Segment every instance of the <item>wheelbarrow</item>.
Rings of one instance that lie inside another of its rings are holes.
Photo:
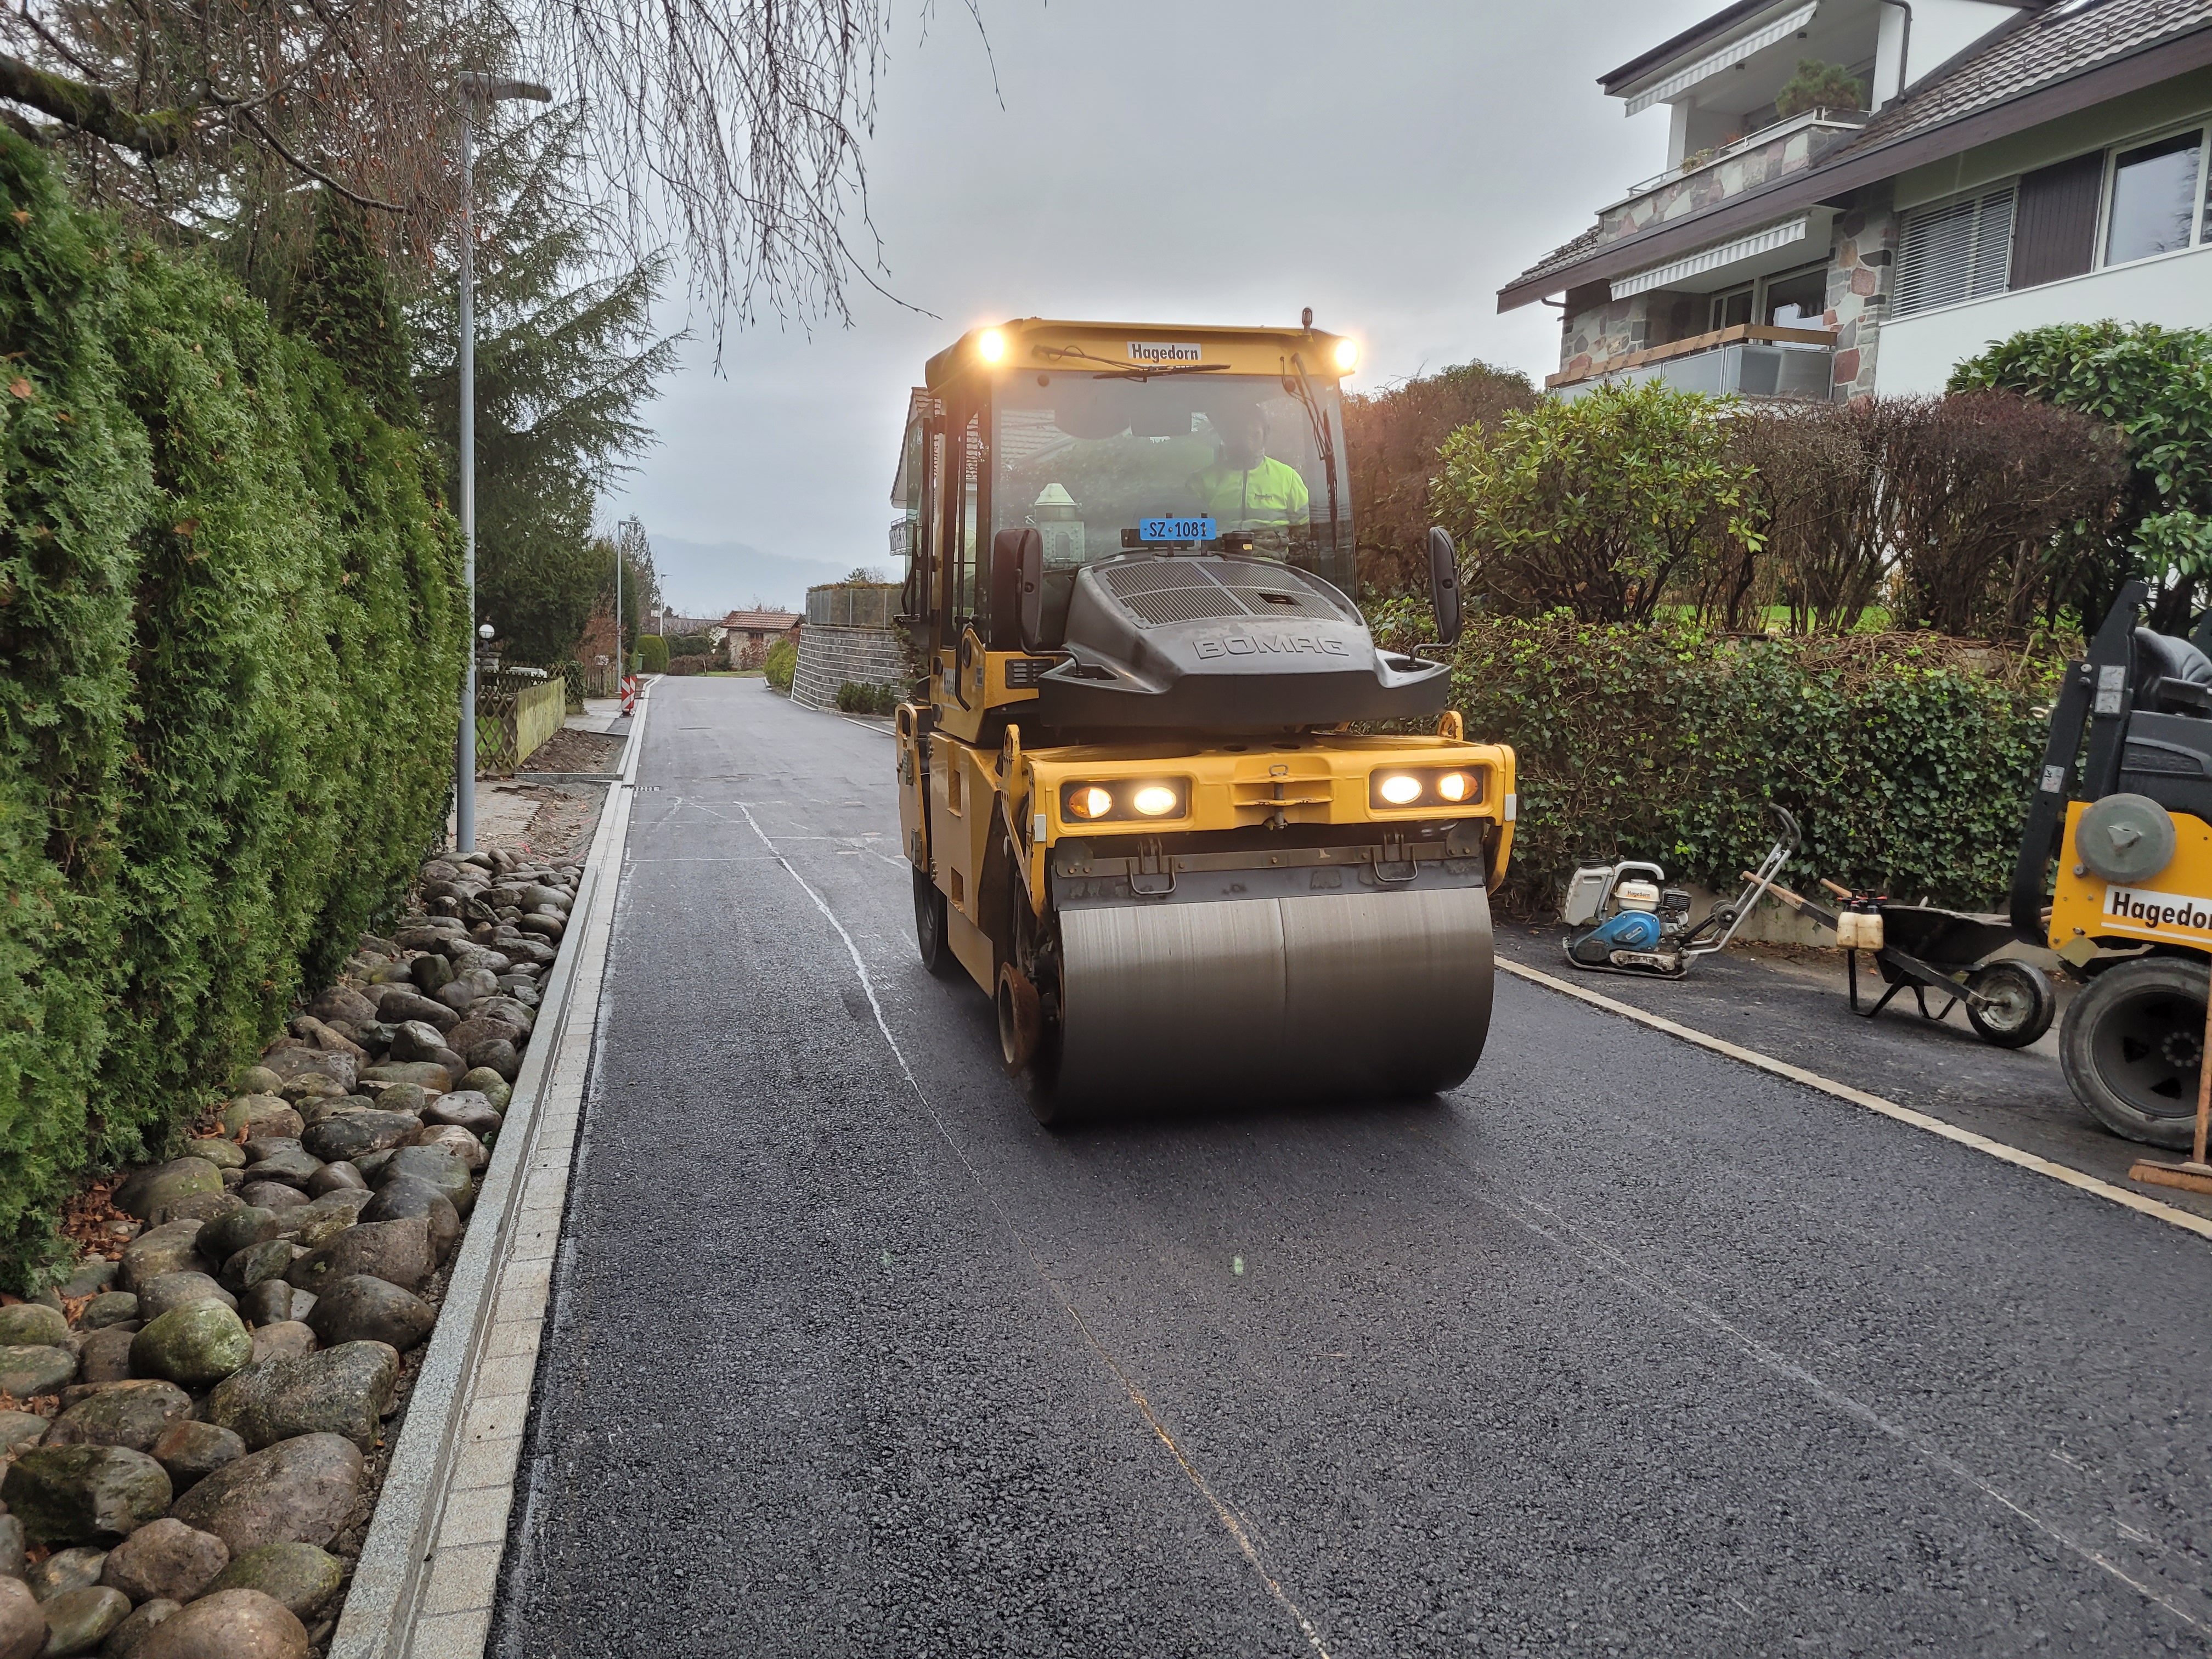
[[[1821,884],[1840,899],[1835,909],[1774,884],[1767,890],[1800,914],[1844,936],[1844,927],[1879,919],[1878,945],[1845,945],[1850,1012],[1871,1020],[1903,991],[1911,990],[1921,1016],[1939,1022],[1961,1002],[1976,1036],[1993,1046],[2014,1049],[2033,1044],[2049,1030],[2057,1012],[2057,995],[2047,976],[2034,964],[1995,955],[2015,939],[2008,916],[1891,902],[1881,896],[1857,894],[1825,879]],[[1858,960],[1862,949],[1869,955],[1887,988],[1870,1006],[1862,1006]],[[1947,999],[1931,1013],[1927,997],[1931,990]]]

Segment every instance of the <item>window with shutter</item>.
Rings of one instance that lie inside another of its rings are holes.
[[[2020,185],[2009,286],[2018,289],[2083,274],[2092,268],[2095,250],[2098,208],[2102,187],[2105,158],[2103,152],[2092,152],[2024,175]]]
[[[1999,293],[2006,289],[2010,264],[2015,186],[2009,183],[1998,190],[1964,196],[1916,210],[1905,218],[1891,314],[1899,316]]]

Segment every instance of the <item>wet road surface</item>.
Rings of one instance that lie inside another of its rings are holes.
[[[2208,1246],[2182,1232],[1501,975],[1489,1052],[1466,1086],[1428,1102],[1038,1128],[1000,1069],[985,997],[919,967],[885,734],[787,704],[753,679],[661,679],[652,696],[603,1017],[493,1643],[503,1655],[1633,1655],[2201,1652],[2212,1644]]]

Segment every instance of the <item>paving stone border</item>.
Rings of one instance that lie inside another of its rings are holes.
[[[541,1003],[536,1036],[525,1057],[492,1158],[481,1177],[476,1210],[453,1266],[439,1323],[428,1346],[329,1656],[336,1659],[477,1659],[488,1634],[566,1194],[568,1175],[594,1037],[620,871],[651,689],[639,701],[619,785],[608,790],[570,916],[574,948],[562,951]]]

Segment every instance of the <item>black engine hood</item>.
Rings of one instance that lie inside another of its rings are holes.
[[[1449,675],[1446,665],[1378,651],[1358,608],[1326,580],[1283,563],[1249,557],[1202,555],[1121,559],[1083,567],[1075,581],[1062,647],[1073,657],[1036,678],[1042,723],[1055,727],[1103,728],[1188,727],[1250,731],[1328,726],[1343,721],[1432,718],[1445,708]]]

